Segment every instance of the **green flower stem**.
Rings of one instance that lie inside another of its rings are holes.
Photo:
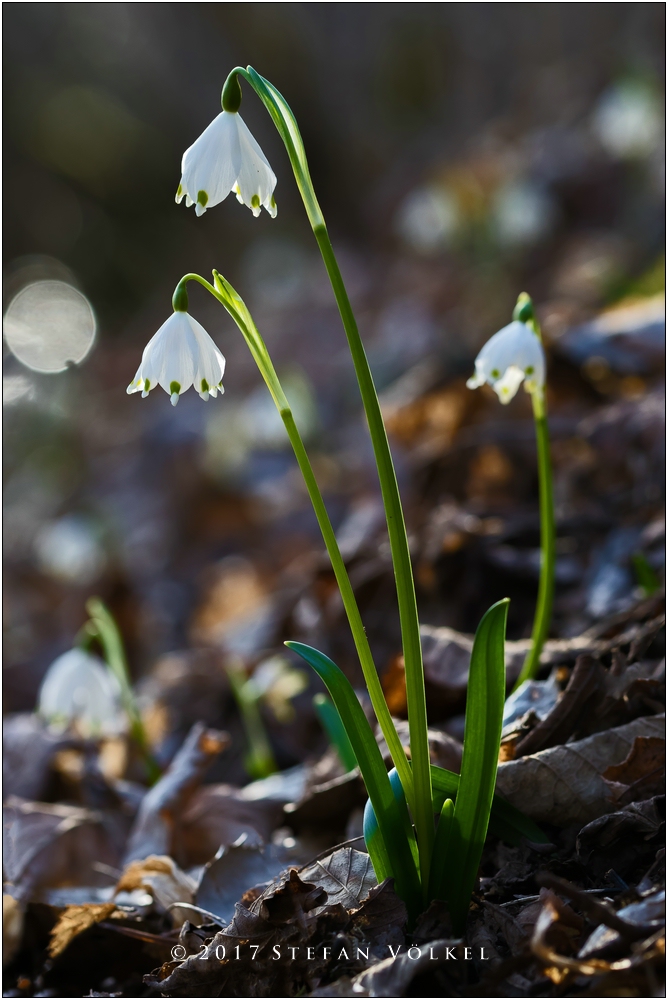
[[[434,835],[434,820],[431,802],[432,795],[424,675],[416,596],[406,528],[396,475],[378,398],[370,368],[339,268],[326,229],[322,223],[314,231],[334,292],[346,334],[362,397],[377,465],[388,530],[396,584],[404,656],[410,741],[414,784],[414,812],[420,860],[420,871],[423,885],[427,886]]]
[[[227,663],[226,672],[230,681],[231,689],[241,716],[249,747],[245,762],[246,768],[253,779],[260,779],[275,773],[278,769],[261,715],[257,697],[254,693],[241,663]]]
[[[406,530],[396,476],[378,399],[369,364],[311,180],[302,139],[294,115],[285,100],[272,84],[250,67],[246,71],[239,67],[234,69],[228,78],[239,75],[248,81],[265,105],[286,147],[301,196],[330,279],[349,345],[367,419],[380,481],[396,581],[404,657],[411,752],[413,772],[404,779],[401,769],[397,768],[413,812],[419,848],[421,878],[426,893],[429,880],[429,868],[434,836],[434,828],[424,675],[415,589]]]
[[[149,744],[131,684],[122,638],[119,630],[113,617],[102,601],[95,596],[87,601],[86,609],[91,618],[85,629],[89,635],[97,639],[102,647],[107,665],[119,682],[123,704],[130,726],[130,734],[143,757],[148,777],[151,784],[155,783],[161,775],[160,769],[149,750]]]
[[[539,485],[540,529],[541,543],[541,559],[538,595],[532,633],[532,643],[514,689],[520,686],[525,680],[534,678],[539,670],[541,652],[550,627],[554,592],[555,557],[555,520],[549,432],[544,396],[542,392],[533,392],[532,399],[536,436]]]
[[[275,370],[265,344],[244,302],[224,278],[214,271],[215,287],[196,273],[182,277],[180,284],[193,280],[201,284],[221,303],[237,324],[271,394],[286,429],[309,495],[337,581],[374,711],[398,773],[407,792],[407,798],[412,807],[411,769],[387,706],[353,590],[326,507],[300,434],[296,426],[291,409]]]

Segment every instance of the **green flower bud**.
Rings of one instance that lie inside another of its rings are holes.
[[[187,312],[189,303],[186,284],[180,282],[176,288],[172,298],[172,304],[175,312]]]
[[[221,99],[221,103],[223,110],[230,113],[234,113],[238,112],[242,98],[242,92],[238,76],[233,70],[225,82],[222,92]]]
[[[529,325],[535,318],[533,303],[532,299],[526,292],[522,292],[518,297],[516,305],[513,312],[513,320],[519,321]]]

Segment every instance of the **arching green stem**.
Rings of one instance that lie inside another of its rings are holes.
[[[188,274],[181,279],[180,286],[191,280],[200,283],[221,303],[236,323],[246,342],[275,403],[285,427],[307,489],[337,581],[375,714],[404,787],[410,789],[407,798],[412,809],[411,769],[387,706],[353,590],[323,498],[289,404],[277,375],[265,344],[244,302],[230,284],[214,270],[214,286],[197,274]]]
[[[345,331],[361,394],[377,465],[387,524],[397,591],[404,657],[411,752],[413,772],[405,777],[397,766],[415,821],[420,857],[420,871],[425,892],[429,881],[429,867],[434,835],[434,820],[431,803],[431,783],[424,676],[415,589],[404,517],[392,458],[378,398],[370,368],[346,290],[313,187],[303,143],[295,117],[286,101],[274,86],[253,69],[237,67],[227,77],[240,76],[251,85],[267,109],[285,145],[305,208],[328,273]]]

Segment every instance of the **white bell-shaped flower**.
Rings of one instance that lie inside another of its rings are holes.
[[[254,216],[259,217],[262,205],[273,218],[278,212],[273,194],[277,179],[261,149],[238,112],[222,111],[185,152],[182,159],[182,175],[176,196],[177,204],[185,197],[187,206],[195,205],[197,216],[202,215],[206,210],[222,202],[233,190],[236,194],[238,201],[250,208]]]
[[[467,386],[473,390],[487,382],[493,387],[500,401],[505,404],[513,398],[523,381],[526,391],[531,393],[542,392],[545,384],[545,357],[540,339],[527,324],[516,320],[493,335],[482,348],[475,361],[475,373],[467,382]]]
[[[127,389],[128,393],[141,392],[144,399],[151,389],[159,385],[169,394],[173,406],[178,403],[179,395],[193,385],[203,400],[216,396],[217,392],[223,392],[222,381],[225,368],[225,358],[202,326],[185,311],[176,310],[146,345],[138,371]]]
[[[102,661],[81,649],[75,647],[60,656],[51,664],[42,682],[38,698],[38,713],[51,724],[62,729],[72,726],[84,737],[113,736],[123,733],[127,728],[127,717],[122,708],[121,691],[118,681]]]

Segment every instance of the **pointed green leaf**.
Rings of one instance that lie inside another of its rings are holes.
[[[336,750],[342,765],[347,772],[357,767],[357,759],[338,712],[332,701],[323,692],[313,696],[313,705],[317,715],[332,745]]]
[[[494,794],[489,824],[490,832],[512,845],[518,845],[523,837],[533,843],[550,843],[549,839],[536,823],[498,794]],[[440,813],[444,802],[448,798],[456,798],[459,785],[459,775],[432,764],[433,806],[435,813]]]
[[[362,708],[348,679],[332,660],[314,648],[298,642],[289,641],[284,644],[300,655],[318,674],[325,684],[338,711],[357,759],[385,846],[386,854],[398,893],[404,901],[411,916],[415,917],[420,910],[421,894],[419,879],[406,833],[408,817],[405,799],[400,803],[395,796],[376,740]]]
[[[453,863],[450,840],[452,831],[452,824],[454,813],[454,801],[448,797],[443,804],[436,831],[430,871],[430,878],[429,895],[430,899],[444,899],[445,894],[444,883],[447,866]]]
[[[473,647],[469,675],[462,765],[449,842],[453,863],[447,864],[444,880],[445,894],[456,934],[463,934],[471,895],[475,882],[489,822],[496,778],[505,694],[505,672],[504,649],[508,599],[504,599],[491,607],[478,625]]]

